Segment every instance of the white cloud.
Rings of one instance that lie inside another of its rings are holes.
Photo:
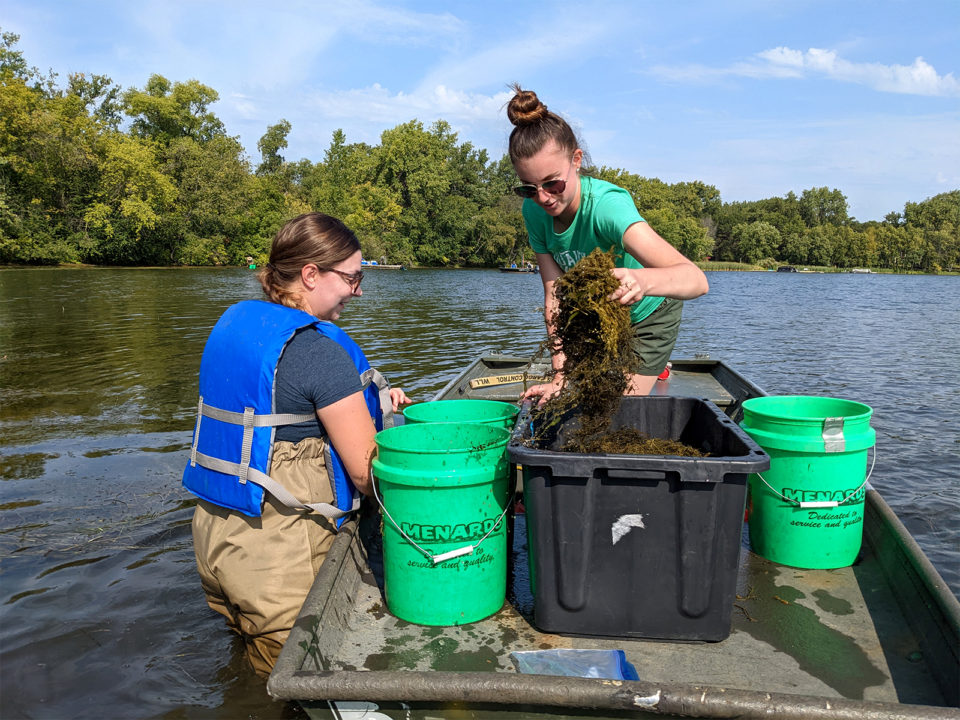
[[[955,78],[952,72],[942,75],[920,56],[910,65],[853,62],[842,58],[836,51],[817,48],[802,51],[782,46],[760,52],[752,60],[718,68],[695,64],[679,66],[657,66],[649,70],[650,74],[670,82],[711,82],[721,78],[735,76],[757,78],[801,78],[811,76],[823,76],[836,81],[863,85],[882,92],[931,96],[960,96],[960,81]]]
[[[566,12],[539,27],[535,35],[526,29],[493,45],[482,44],[478,51],[471,53],[450,52],[438,54],[432,66],[426,69],[411,91],[398,90],[376,82],[366,87],[309,93],[309,105],[318,125],[347,121],[369,141],[376,128],[382,129],[416,118],[426,124],[440,118],[448,122],[458,131],[469,128],[485,139],[492,152],[496,152],[510,130],[504,109],[512,94],[506,84],[513,80],[524,81],[516,75],[534,76],[556,63],[558,50],[557,37],[566,37],[563,52],[583,57],[603,51],[602,37],[610,31],[592,18],[576,12]],[[476,87],[487,90],[475,92]]]
[[[313,94],[311,104],[318,113],[327,118],[360,118],[380,124],[389,124],[406,121],[412,118],[427,119],[442,117],[447,120],[463,122],[484,121],[496,117],[511,95],[508,91],[490,95],[456,90],[443,85],[421,87],[410,93],[391,91],[377,84],[364,88]]]
[[[783,69],[795,70],[800,74],[821,74],[839,81],[864,85],[883,92],[936,96],[960,96],[960,82],[950,73],[940,76],[935,69],[921,57],[916,58],[912,65],[886,65],[879,63],[856,63],[843,59],[835,51],[813,48],[803,52],[785,47],[778,47],[758,54],[759,59],[766,61],[772,70]]]
[[[837,187],[847,196],[851,215],[862,221],[882,219],[887,212],[900,211],[906,201],[915,202],[956,187],[960,177],[960,145],[955,142],[960,126],[960,112],[906,117],[891,115],[873,115],[869,124],[855,116],[795,123],[786,128],[779,119],[769,120],[727,117],[715,138],[691,148],[673,142],[667,149],[633,157],[622,153],[623,142],[595,153],[618,158],[621,165],[649,176],[657,176],[669,182],[698,179],[718,187],[725,201],[754,200],[822,186]]]

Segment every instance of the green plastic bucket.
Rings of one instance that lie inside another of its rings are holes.
[[[509,403],[493,400],[471,399],[455,399],[424,402],[409,406],[404,411],[405,423],[447,422],[467,422],[493,425],[509,430],[513,428],[519,408]]]
[[[751,475],[748,482],[747,517],[751,548],[760,555],[777,563],[800,568],[821,569],[847,567],[855,561],[861,547],[868,450],[875,445],[875,431],[869,426],[872,408],[859,402],[825,397],[803,396],[766,396],[744,401],[741,426],[770,456],[770,469],[765,473]]]
[[[384,579],[387,607],[397,617],[412,623],[437,626],[460,625],[486,618],[501,609],[506,593],[508,480],[505,449],[511,434],[502,427],[470,423],[414,423],[383,430],[376,435],[378,454],[372,463],[378,500],[384,513],[383,530]]]

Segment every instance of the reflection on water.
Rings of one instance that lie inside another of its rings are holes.
[[[241,270],[29,270],[0,270],[0,551],[3,673],[0,677],[0,716],[102,717],[107,706],[120,718],[297,717],[296,709],[266,700],[263,683],[246,668],[240,649],[219,618],[206,608],[194,565],[190,529],[193,501],[179,483],[196,401],[196,376],[206,334],[225,306],[260,293],[253,273]],[[676,357],[703,352],[726,360],[770,393],[834,395],[871,404],[878,438],[874,483],[908,526],[955,592],[960,591],[956,519],[960,505],[956,464],[959,447],[955,416],[960,397],[955,371],[960,349],[960,315],[940,312],[944,298],[960,296],[960,278],[713,272],[710,295],[687,304]],[[529,355],[542,341],[542,291],[538,276],[480,271],[369,271],[364,280],[364,296],[351,302],[341,321],[378,368],[416,399],[428,399],[481,351],[495,349]]]

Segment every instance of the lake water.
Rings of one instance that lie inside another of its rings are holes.
[[[0,711],[2,718],[295,718],[301,711],[270,700],[219,616],[207,609],[195,569],[190,531],[193,502],[179,484],[195,413],[198,363],[209,329],[229,303],[261,295],[253,273],[245,270],[7,269],[0,271]],[[705,353],[728,362],[770,393],[827,395],[862,401],[873,407],[878,456],[872,482],[910,530],[955,593],[960,593],[960,434],[956,417],[960,399],[960,277],[712,272],[710,294],[687,304],[675,358]],[[486,349],[532,354],[543,338],[539,276],[476,270],[371,270],[364,281],[364,295],[350,303],[341,321],[385,375],[419,401],[430,398],[468,362]]]

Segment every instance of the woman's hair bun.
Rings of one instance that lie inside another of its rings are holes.
[[[507,107],[507,115],[512,124],[519,127],[536,123],[542,120],[548,113],[547,106],[540,101],[535,92],[521,89],[520,85],[516,84],[511,87],[515,92]]]

